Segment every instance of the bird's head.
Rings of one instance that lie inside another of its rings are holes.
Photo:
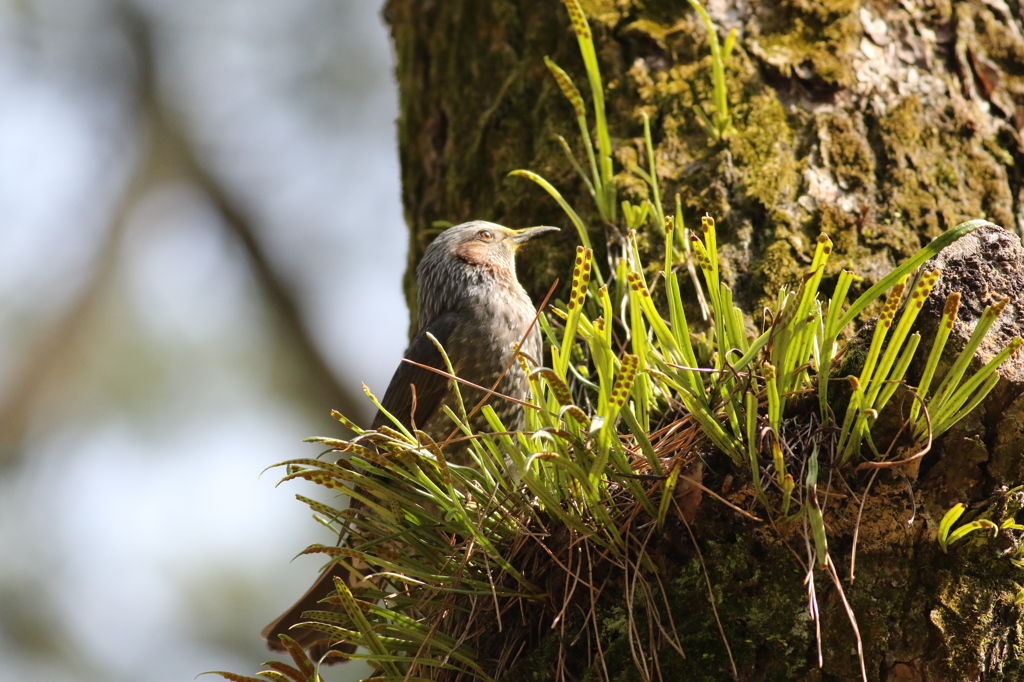
[[[525,243],[534,238],[551,232],[558,231],[557,227],[541,226],[515,230],[493,223],[482,221],[473,221],[450,228],[437,237],[431,244],[424,255],[424,261],[436,258],[453,259],[471,267],[489,270],[503,270],[515,276],[515,253]]]
[[[539,226],[516,230],[485,221],[474,221],[452,227],[441,233],[427,248],[418,269],[419,289],[421,312],[429,319],[436,313],[449,307],[461,293],[473,294],[475,284],[495,280],[514,288],[521,288],[516,278],[515,253],[524,243],[538,236],[558,231],[557,227]]]
[[[471,267],[506,270],[515,275],[515,254],[521,246],[530,240],[548,233],[559,231],[557,227],[542,226],[513,229],[491,222],[475,220],[444,230],[441,234],[427,249],[423,257],[425,261],[431,254],[431,250],[443,250],[446,256],[460,261]]]

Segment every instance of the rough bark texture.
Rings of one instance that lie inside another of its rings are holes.
[[[739,305],[754,312],[807,267],[818,231],[828,232],[836,244],[826,281],[848,267],[872,282],[944,230],[968,218],[985,217],[1014,231],[1024,222],[1021,129],[1024,124],[1024,24],[1018,0],[862,2],[855,0],[716,0],[707,7],[723,32],[736,27],[740,34],[727,71],[736,135],[711,145],[690,107],[711,102],[711,65],[707,35],[688,3],[675,0],[585,0],[605,81],[617,169],[643,165],[641,111],[650,115],[666,209],[678,191],[689,223],[707,211],[718,220],[724,271]],[[411,229],[410,265],[416,264],[431,236],[433,220],[487,219],[514,227],[547,223],[564,227],[560,242],[537,245],[521,266],[521,277],[535,298],[566,271],[575,236],[565,216],[539,187],[506,174],[519,167],[536,171],[557,186],[590,226],[595,243],[604,243],[607,231],[553,136],[561,133],[582,153],[571,110],[541,61],[548,54],[586,91],[586,80],[565,9],[557,0],[389,0],[384,14],[394,30],[401,101],[399,132],[406,217]],[[917,483],[886,473],[875,482],[861,515],[856,582],[845,587],[858,617],[871,680],[1024,680],[1024,632],[1015,598],[1023,576],[1007,559],[1011,539],[973,540],[944,556],[934,542],[937,518],[957,500],[985,509],[997,522],[1018,512],[1023,500],[1004,491],[1022,482],[1023,403],[1013,395],[998,410],[986,409],[957,426],[928,456]],[[825,668],[818,671],[814,628],[806,615],[807,595],[798,565],[781,541],[799,538],[801,529],[768,529],[743,522],[705,501],[695,527],[715,591],[716,603],[743,680],[847,680],[859,677],[851,630],[838,595],[818,576]],[[665,585],[679,611],[676,622],[688,657],[662,666],[666,679],[726,680],[728,667],[700,568],[693,554],[682,548],[673,557]],[[607,667],[611,678],[634,679],[628,645],[614,633],[626,606],[608,599]],[[842,496],[830,502],[834,557],[847,562],[859,508]],[[524,655],[523,665],[544,680],[552,668],[544,643]],[[620,198],[638,202],[648,190],[634,174],[618,174]],[[642,237],[642,247],[657,255],[662,245],[654,234]],[[862,490],[864,481],[851,474],[851,485]]]

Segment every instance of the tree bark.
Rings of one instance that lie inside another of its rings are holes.
[[[825,278],[833,283],[841,268],[852,269],[870,285],[937,235],[968,218],[984,217],[1017,232],[1024,224],[1021,128],[1024,122],[1024,18],[1019,0],[862,2],[854,0],[712,0],[707,7],[721,34],[738,29],[737,45],[726,67],[735,133],[723,142],[711,143],[691,110],[712,100],[710,47],[704,26],[687,3],[657,0],[583,0],[595,39],[606,90],[620,201],[648,199],[648,188],[628,167],[644,166],[641,112],[651,117],[658,174],[668,213],[677,191],[689,225],[706,212],[718,220],[724,274],[740,307],[755,313],[807,269],[818,232],[827,232],[837,245]],[[565,7],[554,0],[389,0],[384,11],[395,41],[401,114],[398,124],[405,213],[411,234],[407,297],[413,307],[414,268],[431,237],[433,222],[485,219],[516,227],[548,223],[563,226],[561,240],[536,245],[519,267],[526,288],[539,299],[556,277],[567,275],[576,234],[558,206],[535,184],[506,174],[517,168],[533,169],[556,186],[589,226],[595,246],[606,244],[619,228],[604,224],[554,136],[565,135],[581,160],[583,152],[571,109],[542,62],[547,54],[570,74],[589,101],[585,74]],[[854,528],[859,526],[856,581],[838,567],[863,639],[869,680],[1024,680],[1024,632],[1015,598],[1024,577],[1007,559],[1017,540],[971,541],[945,556],[935,543],[935,526],[945,509],[960,501],[1010,519],[1023,504],[1009,489],[1022,482],[1023,405],[1004,384],[998,408],[984,409],[951,431],[925,458],[917,482],[893,473],[881,473],[859,507],[866,479],[850,473],[854,495],[836,498],[830,531],[836,563],[849,562]],[[860,678],[855,641],[841,597],[820,571],[817,580],[824,666],[819,670],[816,638],[801,569],[788,548],[801,529],[754,525],[704,500],[693,527],[740,680],[844,680]],[[685,531],[667,553],[664,582],[687,657],[661,663],[664,679],[721,680],[730,674],[726,649],[715,623],[700,562]],[[604,649],[608,677],[634,679],[628,646],[611,628]],[[554,680],[551,648],[533,641],[520,666]],[[627,606],[606,593],[601,606],[611,623]],[[641,234],[641,248],[654,256],[663,248],[655,235]]]

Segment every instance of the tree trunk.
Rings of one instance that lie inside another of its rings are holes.
[[[722,34],[737,28],[738,38],[726,70],[735,134],[713,144],[693,114],[694,104],[710,112],[712,73],[708,33],[688,3],[657,0],[582,0],[597,44],[613,140],[619,198],[636,203],[648,197],[648,187],[628,168],[646,165],[641,113],[650,116],[659,178],[667,208],[678,191],[688,224],[706,212],[717,218],[726,278],[739,305],[754,314],[805,271],[820,231],[836,242],[825,281],[850,268],[871,284],[938,234],[969,218],[984,217],[1013,231],[1021,228],[1024,99],[1024,22],[1018,0],[955,2],[927,0],[864,4],[851,0],[712,0],[707,8]],[[537,185],[507,173],[524,167],[549,180],[580,213],[600,250],[620,229],[604,223],[554,135],[563,134],[583,160],[583,149],[570,107],[542,62],[547,54],[571,75],[589,101],[586,76],[566,10],[557,0],[389,0],[385,12],[395,40],[400,101],[399,135],[404,206],[412,237],[407,292],[413,303],[413,271],[438,221],[491,220],[513,227],[550,223],[564,227],[561,240],[535,244],[519,275],[536,299],[569,270],[576,235],[561,209]],[[993,403],[949,432],[925,458],[916,482],[896,473],[880,473],[860,506],[866,478],[846,473],[857,496],[838,495],[829,529],[833,556],[860,630],[869,680],[1024,680],[1024,632],[1015,598],[1024,576],[1007,558],[1017,547],[1007,532],[998,540],[975,540],[942,554],[934,530],[944,511],[957,502],[992,511],[997,522],[1016,513],[1023,501],[1005,491],[1024,481],[1020,459],[1024,416],[1018,389],[1003,385]],[[726,640],[742,680],[847,680],[860,678],[854,635],[841,596],[822,571],[816,574],[824,666],[818,669],[818,641],[808,613],[808,587],[787,542],[803,554],[802,530],[747,522],[705,498],[693,524],[702,562],[684,529],[671,539],[662,578],[686,657],[662,655],[664,679],[721,680],[731,675]],[[634,679],[634,662],[614,622],[630,608],[607,590],[598,606],[607,617],[600,677]],[[541,679],[555,679],[551,646],[532,641],[518,664]],[[859,526],[856,578],[851,585],[849,563],[854,529]],[[702,564],[706,567],[724,638],[711,609]],[[641,234],[641,248],[657,255],[661,242]]]

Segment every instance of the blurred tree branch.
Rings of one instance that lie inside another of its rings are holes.
[[[360,395],[347,388],[356,384],[338,377],[315,342],[297,296],[258,239],[248,211],[204,161],[197,145],[158,89],[157,58],[151,18],[127,0],[117,6],[137,60],[136,91],[136,134],[141,138],[140,157],[111,217],[111,226],[96,257],[92,274],[61,318],[52,324],[0,401],[0,466],[10,466],[20,459],[31,416],[45,387],[57,378],[59,368],[74,350],[76,338],[97,311],[116,271],[121,241],[131,214],[142,199],[152,191],[171,181],[190,183],[202,191],[227,228],[243,248],[256,281],[275,320],[275,328],[299,360],[304,390],[309,402],[325,413],[334,408],[348,415],[360,415],[364,408]]]

